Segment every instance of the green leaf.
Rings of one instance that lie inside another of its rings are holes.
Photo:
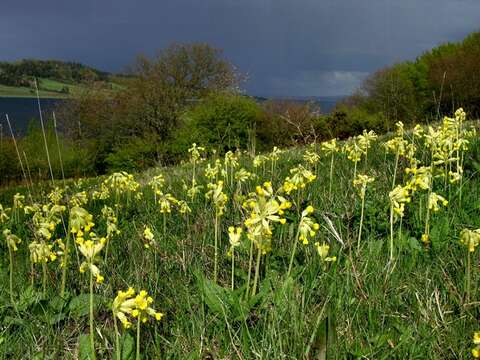
[[[76,317],[80,317],[88,315],[89,311],[89,294],[81,294],[72,298],[69,304],[68,309],[71,316]],[[97,295],[93,295],[93,304],[94,310],[99,307],[102,302],[103,298]]]
[[[94,359],[94,358],[90,344],[90,340],[88,335],[82,333],[79,337],[79,352],[78,359],[81,360],[90,360]]]
[[[122,345],[122,360],[130,360],[134,358],[135,343],[133,337],[128,333],[127,333],[122,336],[121,347]]]

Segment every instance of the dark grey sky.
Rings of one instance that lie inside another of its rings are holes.
[[[121,71],[140,52],[151,54],[173,42],[203,41],[224,49],[225,55],[243,71],[249,73],[249,80],[245,87],[249,94],[269,96],[320,96],[349,94],[368,73],[380,67],[407,59],[413,59],[422,52],[442,42],[460,40],[471,31],[480,30],[480,0],[40,0],[0,0],[0,60],[13,60],[26,57],[59,59],[79,61],[109,71]]]

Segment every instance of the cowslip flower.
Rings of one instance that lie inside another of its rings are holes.
[[[315,222],[310,216],[314,211],[314,207],[310,205],[302,212],[298,230],[299,234],[298,239],[306,246],[309,242],[308,238],[313,238],[316,234],[319,228],[319,224]]]
[[[480,229],[473,230],[465,229],[461,231],[460,236],[460,243],[466,246],[467,247],[469,252],[474,252],[476,248],[480,243]]]
[[[445,207],[448,205],[448,200],[447,200],[443,197],[433,192],[432,192],[429,197],[428,200],[428,205],[429,209],[434,211],[435,212],[439,211],[440,209],[439,203]]]
[[[405,216],[404,215],[405,203],[409,203],[411,200],[408,188],[406,187],[402,187],[401,185],[397,185],[389,194],[391,205],[395,214],[401,217]]]
[[[83,273],[89,270],[96,279],[96,283],[103,283],[104,277],[100,273],[99,269],[95,264],[97,255],[99,254],[104,247],[106,242],[105,238],[98,239],[94,233],[90,233],[88,234],[91,239],[87,240],[83,240],[83,238],[80,242],[78,237],[77,240],[78,248],[81,254],[85,257],[85,261],[81,263],[79,271]]]
[[[229,254],[231,255],[232,250],[240,245],[241,242],[242,228],[238,227],[236,228],[232,226],[231,225],[228,229],[228,234],[229,238],[230,248]]]
[[[130,286],[127,291],[119,291],[112,304],[112,310],[114,317],[119,319],[124,327],[125,328],[131,328],[131,323],[126,315],[130,315],[135,305],[133,298],[135,295],[135,290]]]
[[[473,357],[477,359],[478,358],[480,358],[480,331],[476,331],[473,335],[473,343],[475,346],[471,351]]]
[[[150,306],[153,302],[152,297],[148,296],[148,294],[145,290],[141,290],[138,294],[134,299],[134,307],[131,313],[132,316],[136,318],[143,323],[147,321],[149,316],[154,317],[158,322],[164,315],[164,314],[156,311],[155,309]]]
[[[148,225],[145,225],[143,233],[144,246],[147,250],[148,249],[152,246],[154,246],[156,245],[154,235],[151,229]]]
[[[328,255],[329,253],[330,247],[331,246],[325,243],[321,244],[318,242],[316,242],[315,245],[317,252],[321,260],[327,262],[334,262],[337,260],[336,256],[329,257]]]
[[[375,180],[374,178],[367,175],[359,174],[358,173],[357,178],[356,177],[353,181],[353,185],[360,188],[360,198],[363,199],[365,198],[366,190],[368,184],[371,183]]]
[[[228,199],[227,195],[223,191],[223,185],[224,185],[223,181],[219,181],[216,183],[209,183],[207,186],[209,190],[205,195],[206,199],[211,199],[216,209],[217,215],[222,215],[224,211]]]
[[[21,239],[17,236],[11,233],[12,232],[8,229],[3,230],[3,234],[6,240],[7,245],[11,250],[16,251],[18,250],[17,244],[18,246],[21,242]]]

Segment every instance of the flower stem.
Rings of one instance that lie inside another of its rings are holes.
[[[332,187],[333,173],[334,157],[334,153],[332,152],[330,164],[329,184],[329,199],[331,199],[332,193]]]
[[[363,225],[364,214],[365,196],[362,197],[361,210],[361,214],[359,232],[358,237],[357,248],[357,252],[359,251],[360,247],[361,238]]]
[[[46,293],[46,287],[47,271],[47,267],[46,262],[42,262],[42,291],[44,296]]]
[[[253,241],[250,241],[251,247],[250,245],[249,258],[248,273],[246,291],[246,296],[248,297],[250,286],[251,274],[251,270],[253,262]]]
[[[395,164],[393,177],[392,184],[392,189],[395,188],[396,179],[398,163],[399,161],[399,151],[397,150],[395,158]]]
[[[256,292],[257,285],[259,276],[260,264],[261,253],[261,249],[259,248],[258,250],[256,263],[256,267],[254,280],[252,292],[252,296],[254,296]]]
[[[465,303],[469,303],[470,299],[470,292],[471,272],[471,256],[470,251],[467,250],[467,257],[466,276],[466,282],[465,286],[466,288],[466,292]]]
[[[70,237],[68,233],[67,235],[65,244],[64,257],[64,258],[62,262],[63,267],[62,270],[62,276],[61,285],[60,296],[63,298],[65,290],[66,284],[66,276],[68,264],[69,246],[70,241]]]
[[[215,216],[214,229],[214,282],[217,283],[218,271],[218,214],[217,212]]]
[[[10,246],[8,246],[9,254],[9,283],[10,297],[12,305],[16,310],[16,305],[14,300],[13,291],[13,257],[12,250]]]
[[[136,360],[140,360],[140,323],[141,325],[140,317],[138,317],[137,320],[137,331],[136,348]]]
[[[234,268],[235,256],[234,249],[232,246],[232,250],[231,257],[232,255],[231,270],[231,289],[234,290],[234,280],[235,266]]]
[[[297,246],[298,240],[299,242],[300,226],[303,220],[303,216],[298,226],[298,229],[295,238],[290,259],[289,265],[287,273],[287,277],[290,275],[292,267],[293,267],[293,263]]]
[[[93,274],[90,270],[89,275],[90,273],[90,279],[89,283],[90,283],[89,289],[90,287],[89,306],[89,316],[90,336],[90,342],[92,354],[94,360],[96,359],[95,350],[94,339],[94,335],[93,314]]]
[[[113,315],[114,324],[115,336],[115,340],[116,354],[116,358],[117,360],[121,360],[121,351],[119,338],[119,334],[116,316],[114,312]]]
[[[394,214],[393,205],[391,205],[390,212],[390,261],[392,264],[394,256],[393,253],[393,243],[394,239],[393,228]]]

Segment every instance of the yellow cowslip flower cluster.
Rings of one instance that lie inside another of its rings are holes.
[[[42,206],[36,205],[30,207],[25,207],[24,209],[26,213],[33,209],[34,213],[32,219],[35,235],[45,240],[51,239],[52,233],[55,229],[57,225],[61,222],[61,217],[62,213],[66,210],[66,207],[61,205],[46,204]]]
[[[191,183],[188,186],[182,179],[183,183],[183,188],[186,192],[188,197],[193,201],[198,194],[200,194],[203,187],[197,183],[197,180],[193,178]]]
[[[256,168],[260,167],[265,165],[265,164],[269,159],[269,157],[261,154],[262,155],[256,155],[253,160],[253,167]]]
[[[337,138],[336,140],[335,138],[328,141],[322,142],[321,145],[321,149],[324,153],[329,155],[334,154],[340,151],[340,149],[338,145],[337,144]]]
[[[77,206],[70,209],[69,226],[71,233],[79,237],[83,236],[84,232],[89,232],[94,225],[92,221],[93,217],[88,211],[83,208]]]
[[[155,193],[156,194],[160,194],[163,187],[165,183],[165,179],[163,175],[161,174],[160,174],[153,177],[148,184],[150,185]]]
[[[317,164],[320,159],[320,156],[313,150],[306,150],[306,151],[303,156],[304,161],[305,161],[311,165],[313,166],[313,165]]]
[[[86,192],[84,191],[74,194],[70,199],[69,204],[71,207],[75,207],[78,206],[78,207],[86,205],[88,202],[88,196]]]
[[[13,205],[14,209],[22,209],[24,206],[25,196],[18,193],[16,193],[13,198]]]
[[[325,243],[321,244],[318,242],[316,242],[315,245],[317,252],[321,260],[327,262],[334,262],[337,260],[336,256],[330,257],[328,255],[330,249],[330,245],[329,245]]]
[[[110,190],[108,186],[104,183],[101,183],[99,186],[99,190],[94,190],[92,193],[92,199],[97,200],[105,200],[109,198],[110,196]]]
[[[11,250],[16,251],[18,250],[17,244],[18,246],[21,242],[21,239],[17,236],[11,233],[11,230],[7,229],[6,228],[3,232],[3,234],[6,240],[7,245]]]
[[[9,213],[11,209],[9,208],[4,208],[2,204],[0,204],[0,224],[2,224],[6,223],[9,219],[9,217],[8,213]]]
[[[431,192],[428,199],[428,205],[429,209],[434,211],[435,212],[439,211],[440,209],[439,203],[445,207],[448,205],[448,201],[443,197],[442,196],[435,193],[436,192]]]
[[[139,190],[140,184],[134,180],[134,176],[124,171],[111,174],[107,179],[105,179],[103,184],[108,188],[112,190],[118,197],[122,193],[126,192],[129,193],[135,193]]]
[[[57,187],[55,187],[47,196],[50,202],[54,204],[59,204],[62,202],[65,190],[65,189]]]
[[[420,190],[427,190],[430,188],[432,180],[431,168],[423,166],[418,168],[416,167],[406,168],[405,173],[411,177],[407,182],[407,187],[413,192]]]
[[[238,156],[234,153],[231,151],[229,151],[225,153],[224,159],[224,163],[225,167],[229,167],[233,169],[234,168],[238,167],[239,163],[238,160]]]
[[[223,192],[223,188],[224,182],[220,180],[216,183],[210,183],[206,186],[209,190],[205,195],[206,198],[212,200],[216,210],[216,213],[218,216],[223,215],[228,198],[226,194]]]
[[[372,130],[368,131],[364,129],[362,134],[357,136],[357,140],[359,145],[359,147],[363,149],[364,153],[366,153],[371,146],[371,145],[378,137],[378,135]]]
[[[85,233],[84,237],[88,237],[88,241],[83,237],[76,237],[76,243],[78,244],[78,248],[81,254],[85,257],[85,261],[81,263],[79,270],[82,274],[88,270],[91,271],[92,275],[96,278],[96,283],[102,283],[104,279],[95,263],[97,262],[97,256],[101,251],[104,247],[106,243],[106,237],[98,238],[96,234],[92,232],[88,233]]]
[[[148,249],[152,246],[156,246],[154,235],[151,229],[148,225],[145,225],[144,228],[143,234],[144,246],[147,250]]]
[[[476,248],[480,243],[480,229],[473,230],[465,229],[461,231],[460,236],[460,243],[466,246],[467,247],[469,252],[474,252]]]
[[[244,208],[250,209],[250,215],[244,222],[247,229],[247,236],[264,255],[271,250],[272,223],[277,223],[285,224],[286,219],[281,217],[286,209],[290,208],[292,204],[284,198],[280,196],[275,196],[270,182],[266,182],[261,186],[257,186],[256,190],[256,194],[252,194],[252,197],[244,202]]]
[[[230,256],[232,255],[232,250],[240,245],[241,243],[242,228],[238,227],[236,228],[232,226],[228,227],[228,232],[230,247],[229,251],[227,255]]]
[[[313,206],[309,205],[302,213],[298,228],[299,233],[298,238],[304,245],[308,245],[309,241],[309,238],[313,238],[318,230],[320,226],[310,216],[314,211]]]
[[[243,183],[249,180],[250,179],[254,178],[254,174],[253,174],[245,169],[243,168],[241,168],[235,173],[234,178],[237,183]]]
[[[163,313],[158,312],[150,306],[153,302],[153,300],[144,289],[135,296],[135,290],[131,287],[126,291],[119,291],[113,302],[112,307],[113,316],[119,319],[124,327],[124,328],[128,328],[132,325],[127,316],[128,314],[142,323],[147,321],[149,316],[153,317],[157,321],[161,320],[164,315]]]
[[[476,331],[473,336],[473,340],[472,340],[475,347],[471,349],[472,356],[477,359],[480,358],[480,331]]]
[[[403,156],[406,154],[408,142],[404,139],[405,135],[404,124],[400,121],[395,124],[396,128],[396,136],[385,143],[384,145],[387,151],[394,154],[397,154],[397,156]]]
[[[268,159],[273,162],[279,161],[278,160],[282,151],[276,146],[274,146],[273,150],[268,155]]]
[[[205,148],[201,146],[197,146],[197,144],[195,143],[193,143],[191,148],[188,149],[188,153],[190,154],[190,159],[192,163],[194,163],[198,162],[201,158],[201,153],[205,152],[206,149]]]
[[[365,198],[366,190],[368,184],[373,182],[375,180],[374,178],[367,175],[359,174],[358,174],[356,178],[353,181],[353,185],[360,188],[360,198],[363,199]]]
[[[110,239],[115,235],[116,235],[120,234],[120,230],[118,228],[117,223],[118,225],[118,220],[113,209],[105,205],[102,209],[102,214],[105,220],[106,220],[107,229],[107,233],[106,237],[108,241]]]
[[[357,139],[354,139],[349,142],[345,144],[343,150],[347,155],[348,160],[349,160],[356,164],[357,163],[361,160],[362,155],[365,153],[365,149],[362,147],[360,145],[356,140]]]
[[[157,200],[160,207],[160,213],[164,214],[169,213],[171,213],[171,210],[172,206],[177,204],[178,200],[169,193],[166,194],[162,192],[159,193],[158,196]]]
[[[33,240],[29,245],[30,259],[33,264],[40,263],[46,263],[49,261],[55,261],[57,257],[57,253],[51,250],[53,249],[53,244],[48,244],[43,241],[39,241]]]
[[[214,166],[211,166],[211,164],[207,164],[206,168],[205,169],[205,177],[211,181],[215,180],[216,181],[217,180],[219,175],[222,170],[222,164],[220,160],[218,158],[215,162]]]
[[[291,176],[286,177],[283,186],[283,190],[286,194],[290,194],[292,191],[302,189],[309,183],[313,182],[317,178],[312,172],[301,165],[290,169]]]
[[[389,194],[390,202],[394,212],[397,216],[402,217],[404,216],[405,203],[410,203],[411,199],[408,187],[404,187],[398,184]]]
[[[455,113],[455,118],[444,117],[441,127],[435,128],[429,126],[428,131],[425,135],[425,146],[431,150],[432,166],[437,166],[441,176],[448,178],[450,183],[458,182],[461,179],[463,172],[460,153],[467,150],[469,142],[468,139],[470,134],[467,130],[463,128],[463,124],[466,118],[465,112],[460,108]],[[455,164],[453,171],[452,164]]]
[[[192,210],[191,209],[187,202],[184,200],[178,200],[177,203],[177,205],[179,213],[184,214],[191,213]]]

